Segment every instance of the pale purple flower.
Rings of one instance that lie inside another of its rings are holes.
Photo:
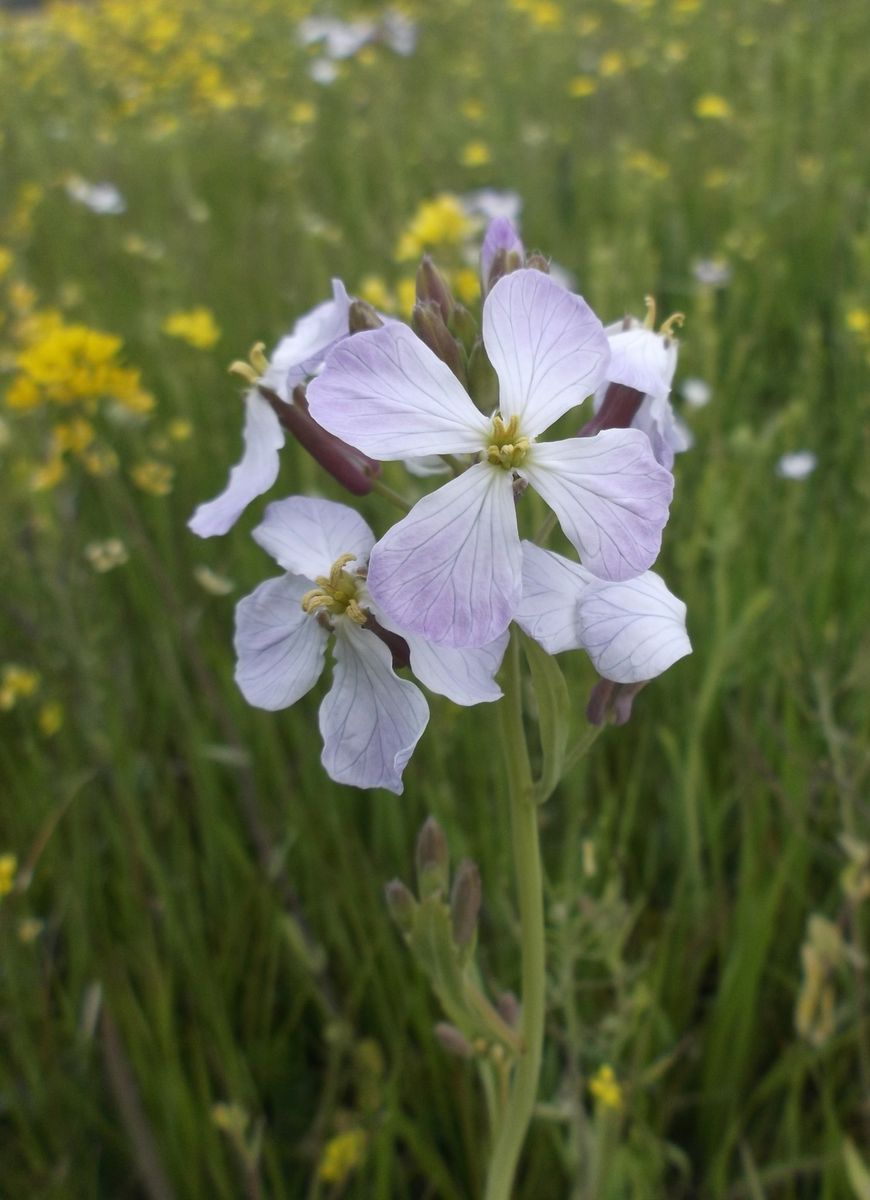
[[[525,250],[517,230],[512,221],[506,217],[495,217],[489,223],[481,246],[480,259],[480,274],[482,291],[485,296],[490,288],[492,271],[494,264],[498,266],[497,277],[522,266],[525,260]]]
[[[633,579],[620,582],[602,582],[581,566],[560,555],[523,541],[523,594],[514,617],[522,629],[552,654],[578,648],[585,650],[600,675],[618,684],[634,684],[654,678],[692,650],[685,626],[686,605],[672,594],[659,576],[650,570]]]
[[[815,453],[809,450],[801,450],[782,455],[776,464],[776,473],[782,478],[795,481],[804,481],[816,469],[818,461]]]
[[[290,334],[281,339],[274,351],[263,374],[245,395],[244,450],[241,461],[232,468],[227,486],[216,498],[199,506],[189,522],[190,529],[202,538],[224,534],[230,529],[250,502],[273,486],[279,471],[279,452],[285,441],[284,431],[272,406],[259,390],[261,385],[274,392],[282,401],[289,402],[294,387],[321,369],[326,355],[339,340],[348,336],[350,299],[341,281],[333,278],[333,298],[317,306],[298,320]]]
[[[467,193],[460,198],[464,209],[469,215],[481,217],[488,221],[504,219],[514,224],[519,221],[523,205],[522,197],[515,191],[499,191],[488,187]]]
[[[349,507],[330,501],[303,496],[269,504],[263,521],[252,536],[289,573],[265,582],[237,605],[235,643],[237,658],[236,681],[248,702],[271,711],[291,706],[312,688],[323,671],[327,644],[333,635],[335,666],[332,686],[320,706],[319,725],[324,744],[322,762],[331,779],[361,787],[383,787],[401,794],[402,772],[427,723],[430,710],[418,687],[394,673],[390,648],[368,625],[371,616],[407,641],[411,667],[418,679],[433,691],[464,705],[496,700],[502,695],[494,679],[505,649],[507,637],[472,652],[427,645],[424,640],[397,629],[376,607],[366,587],[365,571],[374,536],[364,520]]]
[[[605,327],[612,353],[605,381],[596,392],[593,403],[595,413],[599,412],[611,383],[621,384],[643,394],[644,398],[630,426],[643,431],[649,439],[656,461],[669,470],[673,469],[674,455],[690,448],[692,441],[690,432],[674,413],[669,396],[677,363],[678,345],[674,338],[646,327],[643,323],[633,316]]]
[[[393,460],[432,454],[466,454],[480,457],[469,469],[423,499],[374,547],[367,582],[379,606],[402,627],[443,646],[482,646],[499,636],[508,626],[521,593],[521,551],[514,502],[515,478],[533,486],[553,509],[570,541],[594,574],[616,580],[637,576],[656,559],[673,489],[673,477],[654,460],[647,437],[637,430],[607,430],[594,437],[539,443],[538,436],[597,387],[607,373],[609,346],[600,321],[581,297],[569,293],[544,274],[524,268],[498,280],[483,306],[483,340],[501,387],[499,413],[489,417],[479,411],[448,367],[403,325],[364,332],[337,346],[308,392],[312,417],[332,433],[378,459]]]

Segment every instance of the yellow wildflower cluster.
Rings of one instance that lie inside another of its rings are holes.
[[[364,1158],[367,1139],[363,1129],[354,1129],[337,1134],[328,1141],[324,1149],[318,1170],[320,1180],[325,1183],[339,1185],[343,1184],[354,1170],[360,1166]]]
[[[15,664],[5,664],[0,675],[0,711],[7,711],[13,709],[20,698],[28,698],[36,692],[40,683],[40,674],[32,669]]]
[[[18,866],[17,857],[13,854],[5,853],[0,856],[0,898],[6,896],[13,890]]]
[[[422,203],[400,235],[395,256],[401,262],[417,259],[426,251],[438,248],[459,246],[468,239],[474,230],[474,224],[463,207],[458,197],[449,193],[442,193]]]

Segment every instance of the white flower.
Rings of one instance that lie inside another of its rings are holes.
[[[818,460],[816,454],[808,449],[785,454],[777,461],[776,472],[782,478],[797,481],[801,481],[809,477],[817,467]]]
[[[226,533],[251,501],[273,486],[279,472],[279,452],[285,441],[284,431],[272,406],[259,390],[260,385],[272,391],[286,403],[290,402],[294,387],[321,369],[326,355],[335,343],[350,333],[348,324],[350,300],[341,281],[333,278],[333,298],[317,306],[297,321],[291,334],[281,339],[268,362],[262,364],[262,374],[245,395],[244,450],[242,459],[231,471],[229,481],[224,491],[214,499],[199,506],[189,522],[190,529],[202,538]]]
[[[685,379],[680,389],[684,399],[691,408],[701,408],[706,406],[712,398],[712,389],[704,380],[694,377]]]
[[[650,571],[630,580],[616,583],[604,582],[565,557],[523,541],[523,595],[514,618],[523,630],[552,654],[579,648],[584,649],[601,676],[618,684],[634,684],[654,678],[692,650],[685,628],[686,606],[669,591],[660,576]]]
[[[253,536],[289,574],[265,582],[237,605],[235,644],[238,659],[236,681],[249,703],[271,711],[291,706],[312,688],[323,670],[327,642],[334,635],[335,669],[332,686],[321,705],[319,723],[324,743],[322,763],[332,779],[360,787],[383,787],[401,794],[401,774],[428,721],[428,705],[416,685],[395,675],[391,651],[376,631],[378,624],[407,642],[411,669],[426,686],[464,706],[494,700],[502,694],[493,678],[501,662],[508,637],[473,652],[433,647],[423,640],[396,628],[374,604],[365,583],[365,571],[374,536],[359,514],[339,503],[306,497],[295,497],[271,504]]]
[[[97,215],[119,215],[125,213],[127,206],[124,197],[115,185],[106,181],[90,183],[77,175],[67,179],[65,186],[67,194],[72,200],[83,205]]]

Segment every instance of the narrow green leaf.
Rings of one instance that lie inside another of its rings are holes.
[[[542,761],[540,776],[535,784],[535,798],[540,804],[547,800],[562,778],[567,743],[570,730],[570,698],[563,674],[555,658],[544,650],[532,639],[522,633],[521,641],[530,670],[537,702]]]

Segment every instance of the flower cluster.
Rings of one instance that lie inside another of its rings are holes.
[[[668,400],[677,357],[673,316],[657,332],[652,302],[644,323],[629,318],[606,330],[586,301],[549,275],[545,259],[527,254],[514,223],[500,216],[488,226],[480,252],[481,322],[458,301],[429,258],[422,258],[410,327],[350,298],[340,280],[333,281],[333,297],[302,318],[267,360],[260,345],[235,370],[247,377],[245,451],[222,495],[198,508],[190,527],[202,537],[226,532],[249,502],[276,482],[279,451],[289,430],[337,481],[357,496],[380,490],[408,511],[378,538],[354,510],[332,501],[298,496],[271,504],[253,536],[287,574],[267,581],[238,605],[236,625],[237,681],[248,702],[271,711],[295,704],[319,679],[330,638],[335,660],[333,683],[320,708],[324,768],[337,781],[402,791],[401,774],[428,720],[428,705],[416,684],[396,673],[407,666],[423,686],[464,706],[498,699],[497,674],[513,621],[551,655],[582,647],[605,681],[590,712],[626,719],[625,697],[689,652],[684,606],[649,569],[657,558],[673,492],[673,456],[689,444]],[[412,479],[440,483],[410,505],[379,480],[382,464],[401,461]],[[531,491],[551,510],[536,540],[522,536],[521,526],[536,509]],[[590,396],[596,397],[590,420],[544,439]],[[539,544],[558,523],[577,560]]]

